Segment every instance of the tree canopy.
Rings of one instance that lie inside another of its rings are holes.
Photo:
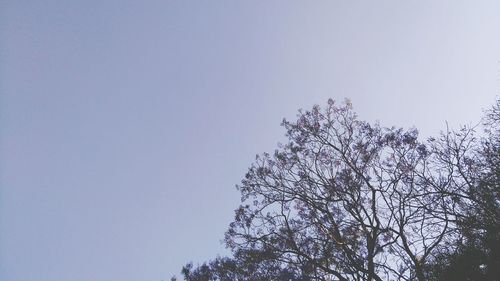
[[[500,100],[487,112],[484,122],[485,133],[477,134],[478,127],[463,127],[456,131],[448,129],[438,137],[420,141],[416,129],[389,128],[359,120],[348,100],[338,106],[331,98],[323,109],[318,105],[307,111],[300,111],[295,121],[283,120],[288,143],[280,145],[273,154],[265,153],[257,156],[238,188],[243,199],[225,236],[225,243],[232,251],[232,257],[223,258],[219,257],[198,267],[188,264],[181,270],[186,281],[232,280],[450,280],[490,280],[498,274],[500,256],[499,243],[499,146]]]

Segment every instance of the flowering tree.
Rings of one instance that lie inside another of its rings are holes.
[[[484,119],[485,136],[476,140],[470,130],[464,129],[457,133],[449,134],[443,143],[447,149],[445,154],[449,168],[456,170],[463,180],[461,185],[455,184],[457,188],[451,194],[459,204],[460,208],[455,211],[460,238],[454,246],[454,250],[445,249],[429,264],[428,275],[429,280],[454,280],[458,281],[475,280],[482,281],[497,280],[500,275],[500,98],[487,113]]]
[[[233,259],[227,259],[224,267],[215,261],[204,267],[206,275],[201,279],[201,268],[184,267],[185,280],[427,280],[426,269],[439,253],[454,248],[461,236],[457,229],[457,222],[471,199],[467,192],[470,179],[478,174],[478,166],[471,151],[475,143],[471,130],[463,129],[460,140],[455,133],[446,133],[439,139],[430,139],[424,143],[417,141],[418,133],[416,129],[385,128],[358,120],[349,100],[338,107],[332,99],[325,108],[314,106],[311,111],[299,111],[297,122],[283,121],[289,142],[281,146],[272,154],[264,153],[256,158],[238,189],[242,195],[242,204],[236,211],[235,219],[226,234],[225,241],[235,254]],[[274,272],[273,277],[260,275],[263,272]],[[227,273],[240,273],[226,279]],[[230,270],[229,264],[237,265]],[[458,146],[452,148],[453,140]]]

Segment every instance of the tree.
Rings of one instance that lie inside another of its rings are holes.
[[[450,252],[444,251],[429,267],[429,278],[436,280],[498,280],[500,273],[500,98],[496,103],[487,113],[484,119],[484,125],[486,136],[478,141],[479,145],[471,151],[472,156],[462,157],[462,161],[456,161],[455,165],[462,171],[468,183],[460,198],[462,208],[458,223],[461,238],[458,242],[457,249]],[[457,143],[464,143],[467,138],[464,134],[456,134],[448,146],[457,147]]]
[[[311,279],[303,275],[298,271],[292,267],[287,267],[283,268],[280,262],[275,259],[271,254],[256,250],[247,251],[241,250],[236,252],[234,258],[218,257],[210,262],[194,268],[192,264],[188,264],[182,269],[182,273],[186,281],[212,281],[219,280],[223,281],[244,280],[288,280],[307,281]]]
[[[323,110],[317,105],[310,111],[299,111],[297,122],[283,121],[289,142],[280,146],[272,155],[267,153],[258,156],[238,188],[242,195],[242,204],[236,211],[235,218],[226,234],[225,243],[233,251],[234,259],[219,259],[194,269],[189,264],[182,271],[186,280],[417,280],[427,280],[431,268],[437,268],[435,260],[445,252],[455,252],[463,236],[460,230],[460,223],[471,205],[479,200],[470,194],[473,179],[480,179],[482,172],[475,150],[477,143],[472,130],[465,128],[460,133],[448,132],[437,139],[419,142],[417,129],[382,128],[379,124],[372,125],[357,118],[349,100],[338,107],[332,99]]]

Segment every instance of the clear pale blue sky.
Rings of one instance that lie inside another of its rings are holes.
[[[478,121],[482,109],[491,105],[500,89],[500,1],[127,1],[39,1],[5,0],[0,2],[0,280],[11,281],[154,281],[167,280],[189,261],[200,262],[226,252],[220,242],[238,204],[240,196],[234,187],[241,179],[257,153],[273,150],[284,134],[279,124],[283,117],[293,117],[297,109],[325,103],[328,97],[339,99],[350,97],[363,120],[380,120],[383,125],[417,126],[425,136],[436,134],[449,121],[452,125]]]

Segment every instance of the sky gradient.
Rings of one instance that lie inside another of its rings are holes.
[[[0,280],[11,281],[139,281],[166,281],[188,261],[201,262],[227,252],[220,242],[239,202],[239,195],[234,187],[242,178],[257,153],[274,150],[278,141],[284,141],[284,130],[279,125],[283,117],[294,118],[297,109],[325,103],[329,97],[339,100],[349,97],[362,120],[379,121],[385,126],[417,127],[424,137],[435,135],[447,125],[476,123],[500,91],[500,1],[285,1],[40,1],[0,0]]]

